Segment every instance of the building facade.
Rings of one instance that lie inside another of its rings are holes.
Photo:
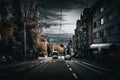
[[[93,25],[94,23],[93,30],[93,36],[94,34],[93,42],[96,43],[120,43],[120,9],[119,0],[115,0],[111,1],[107,0],[104,0],[96,2],[96,4],[94,4],[91,8],[93,9],[92,13],[93,11]]]
[[[91,8],[91,10],[93,18],[93,43],[94,44],[90,45],[90,50],[92,51],[89,51],[88,56],[90,58],[95,60],[100,61],[104,63],[104,62],[108,62],[109,63],[111,61],[119,60],[120,59],[119,55],[120,56],[119,52],[120,50],[119,45],[120,47],[120,4],[119,6],[120,1],[118,0],[111,0],[113,1],[105,0],[98,0]],[[113,55],[117,57],[114,60],[112,59]]]
[[[93,42],[93,34],[92,36],[93,31],[93,27],[92,16],[91,17],[92,13],[91,10],[93,9],[90,8],[85,8],[83,12],[83,14],[81,14],[81,16],[80,20],[77,20],[76,24],[75,35],[75,39],[74,39],[76,43],[75,47],[76,45],[75,49],[76,47],[76,53],[77,53],[82,57],[86,57],[87,56],[87,52],[90,46]]]

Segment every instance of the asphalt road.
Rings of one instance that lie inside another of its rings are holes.
[[[84,61],[73,59],[75,60],[65,61],[65,60],[61,58],[62,59],[52,59],[50,56],[49,58],[45,58],[31,61],[24,62],[17,64],[12,65],[14,64],[12,64],[6,67],[6,66],[1,68],[0,71],[0,80],[120,80],[119,75],[110,70],[110,69],[99,66],[94,64],[94,65]]]

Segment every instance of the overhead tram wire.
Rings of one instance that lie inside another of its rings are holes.
[[[59,34],[61,34],[62,22],[62,9],[60,9],[60,17],[61,15],[60,23]]]

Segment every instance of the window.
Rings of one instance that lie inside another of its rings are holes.
[[[104,18],[101,18],[101,25],[104,24]]]
[[[93,34],[94,40],[96,37],[96,33]]]
[[[96,34],[96,38],[100,38],[100,32],[99,30]]]
[[[87,36],[87,32],[83,32],[84,37],[86,38]]]
[[[103,12],[104,11],[104,7],[101,7],[100,11]]]
[[[86,23],[84,23],[83,26],[83,28],[86,28]]]
[[[99,34],[101,35],[98,37],[103,37],[104,35],[103,29],[102,32],[101,30]]]
[[[95,33],[94,34],[94,39],[99,38],[100,38],[100,31],[99,31]]]
[[[99,19],[96,23],[96,27],[99,27],[100,26],[100,22]]]
[[[108,35],[108,28],[104,29],[103,35],[106,36]]]

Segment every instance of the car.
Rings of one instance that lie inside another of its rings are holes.
[[[0,63],[6,63],[7,61],[6,57],[4,56],[0,56]]]
[[[68,54],[66,54],[64,58],[66,60],[71,60],[71,56]]]
[[[41,52],[37,55],[40,57],[45,57],[44,53],[42,52]]]
[[[4,56],[6,57],[7,62],[13,62],[14,61],[12,57],[13,56],[8,55]]]
[[[52,53],[52,58],[54,59],[58,59],[59,52],[55,51]]]

